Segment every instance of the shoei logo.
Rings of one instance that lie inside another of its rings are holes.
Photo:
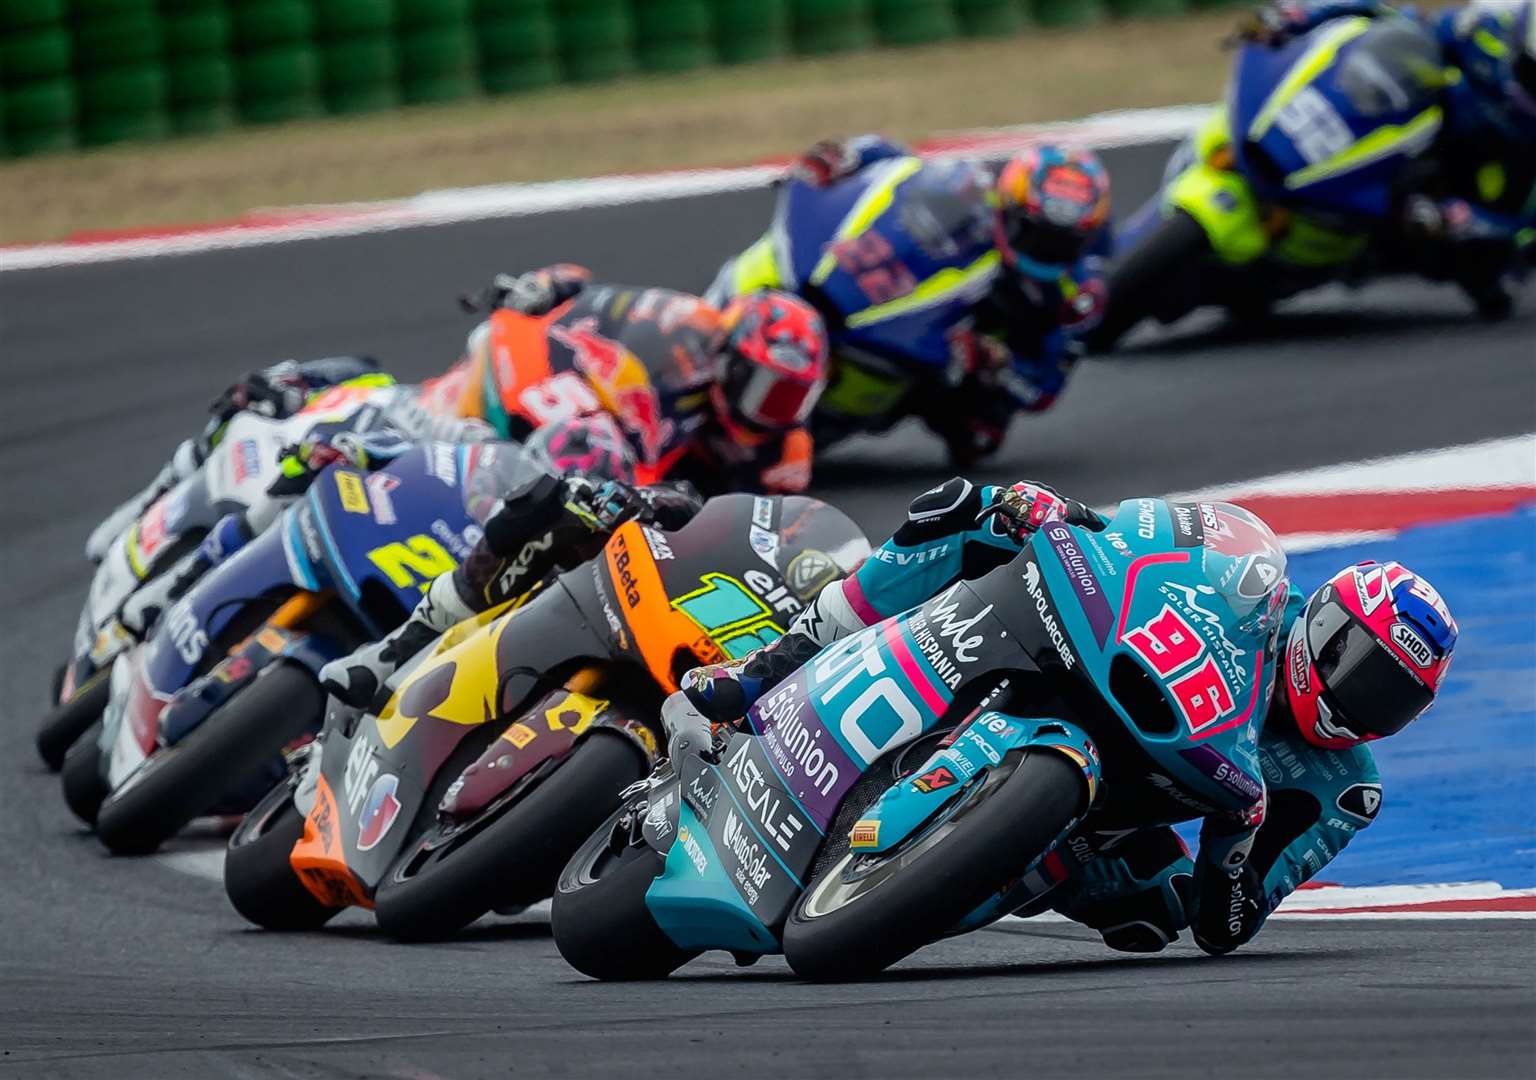
[[[1433,655],[1430,646],[1413,630],[1405,623],[1399,621],[1393,623],[1390,633],[1391,640],[1420,668],[1427,668],[1433,663]]]

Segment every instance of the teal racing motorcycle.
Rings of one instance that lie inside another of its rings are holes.
[[[836,979],[872,975],[938,938],[969,931],[1030,905],[1068,876],[1066,840],[1082,822],[1095,830],[1129,829],[1248,809],[1263,796],[1256,748],[1269,696],[1287,586],[1284,554],[1264,522],[1234,505],[1141,499],[1124,502],[1103,532],[1050,523],[1008,564],[828,647],[754,706],[743,722],[705,753],[667,762],[626,791],[620,811],[575,853],[560,877],[553,905],[554,940],[566,960],[588,976],[605,979],[661,978],[704,951],[724,948],[744,964],[780,951],[803,978]]]

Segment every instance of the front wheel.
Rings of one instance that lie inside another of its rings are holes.
[[[110,790],[104,774],[103,754],[99,744],[103,722],[98,718],[69,750],[64,760],[60,778],[64,799],[71,812],[85,825],[94,827],[100,806]]]
[[[209,716],[181,742],[153,753],[138,773],[103,802],[96,819],[97,835],[108,848],[117,854],[148,854],[194,819],[216,805],[221,798],[259,776],[270,760],[301,735],[314,730],[324,715],[325,696],[311,672],[297,664],[281,662],[265,671]]]
[[[247,815],[230,839],[224,861],[224,882],[226,894],[235,910],[248,921],[271,931],[298,931],[318,929],[342,909],[323,905],[301,882],[290,864],[290,853],[303,835],[305,819],[294,806],[290,784],[285,780]]]
[[[36,736],[36,745],[39,755],[50,770],[59,771],[63,765],[68,752],[101,717],[109,701],[111,665],[96,673],[66,701],[59,704],[45,717]]]
[[[1088,797],[1081,771],[1060,754],[1049,750],[1026,750],[1012,771],[990,769],[983,781],[955,799],[921,832],[891,851],[877,855],[849,852],[824,870],[811,884],[791,913],[782,936],[786,959],[798,975],[819,981],[871,976],[936,939],[1010,884],[1027,865],[1047,852],[1080,815]]]
[[[647,890],[665,866],[665,857],[641,840],[631,840],[624,815],[635,812],[626,808],[599,829],[577,851],[560,875],[552,903],[552,927],[555,943],[565,961],[588,977],[606,980],[643,980],[663,978],[698,954],[677,947],[656,922],[646,903]]]
[[[526,795],[452,830],[431,830],[408,847],[378,890],[374,905],[379,927],[401,941],[437,940],[458,931],[488,911],[530,904],[550,896],[569,855],[612,813],[622,789],[644,775],[644,755],[623,736],[595,730]]]

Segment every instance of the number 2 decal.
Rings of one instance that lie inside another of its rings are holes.
[[[443,573],[451,571],[457,566],[456,560],[431,536],[418,534],[402,542],[398,541],[378,547],[368,553],[368,557],[389,579],[398,588],[407,588],[415,583],[424,592],[433,579]]]

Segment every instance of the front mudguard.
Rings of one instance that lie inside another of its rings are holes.
[[[916,835],[949,802],[962,792],[979,773],[999,766],[1010,752],[1032,748],[1047,748],[1065,756],[1083,771],[1087,794],[1086,806],[1092,806],[1102,778],[1098,750],[1088,735],[1073,723],[1056,719],[1024,719],[990,710],[957,731],[948,744],[937,751],[914,773],[887,789],[854,825],[850,835],[850,851],[885,854]]]

